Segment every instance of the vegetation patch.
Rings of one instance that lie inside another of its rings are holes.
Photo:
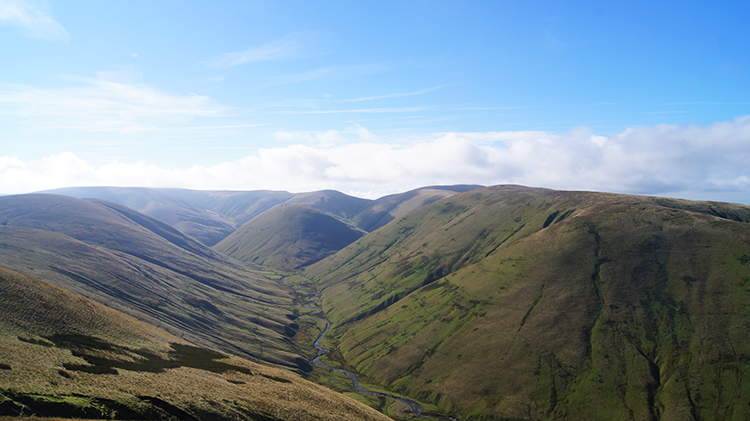
[[[229,364],[221,361],[227,357],[220,353],[188,345],[172,343],[171,350],[166,358],[145,349],[135,349],[117,345],[96,337],[76,334],[59,334],[45,338],[60,348],[69,349],[74,356],[84,359],[89,365],[69,363],[64,364],[65,369],[73,371],[80,371],[95,374],[118,374],[117,369],[145,372],[162,372],[169,368],[188,367],[214,372],[225,372],[231,370],[248,374],[252,374],[251,370],[244,367]]]
[[[96,398],[77,395],[60,395],[24,394],[9,391],[5,391],[0,396],[0,416],[25,416],[94,419],[148,420],[162,419],[157,414],[151,411],[139,411],[114,400],[103,398]]]

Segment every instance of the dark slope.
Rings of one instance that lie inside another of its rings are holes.
[[[284,270],[295,270],[318,261],[338,251],[366,234],[326,213],[308,206],[294,205],[285,205],[267,211],[245,224],[235,232],[215,246],[216,250],[243,261]]]
[[[282,371],[195,347],[159,329],[65,290],[21,273],[0,267],[0,416],[31,416],[115,419],[308,420],[331,419],[341,420],[362,419],[379,420],[388,418],[352,400]]]
[[[49,281],[164,328],[195,343],[251,358],[306,369],[307,365],[300,359],[287,337],[295,331],[287,316],[292,310],[292,298],[273,282],[258,275],[239,262],[219,254],[162,222],[114,203],[52,195],[0,196],[0,264],[22,271],[42,275]]]
[[[212,246],[235,230],[236,226],[229,220],[205,208],[197,208],[173,195],[168,194],[157,189],[141,188],[107,187],[78,187],[53,190],[51,193],[81,198],[91,198],[100,199],[120,204],[160,220],[208,246]]]
[[[356,226],[368,232],[371,232],[385,225],[398,217],[418,208],[453,195],[482,187],[473,185],[457,185],[453,186],[433,186],[416,189],[408,192],[386,196],[375,200],[362,209],[352,218],[351,223]]]
[[[510,186],[500,186],[469,192],[423,207],[363,238],[306,270],[323,285],[322,301],[327,317],[334,323],[331,339],[345,363],[395,391],[438,404],[445,410],[459,414],[461,419],[748,419],[750,395],[750,306],[750,208],[738,205],[580,192],[559,192]]]

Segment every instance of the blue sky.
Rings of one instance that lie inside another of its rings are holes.
[[[139,1],[58,1],[0,0],[0,193],[17,193],[74,185],[112,185],[219,189],[307,191],[330,188],[369,198],[431,184],[520,184],[561,189],[584,189],[750,203],[750,2],[533,2],[511,1],[462,2],[432,1],[367,2]]]

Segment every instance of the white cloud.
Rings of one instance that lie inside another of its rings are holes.
[[[355,124],[344,131],[334,130],[329,130],[317,132],[297,131],[289,131],[281,130],[274,133],[274,139],[281,142],[288,143],[293,143],[314,144],[320,147],[330,147],[334,145],[352,142],[374,142],[378,140],[376,136],[364,127],[358,124]]]
[[[323,53],[325,49],[325,34],[321,32],[306,32],[304,31],[290,34],[278,40],[273,41],[258,47],[254,47],[246,50],[222,54],[205,62],[209,67],[226,68],[231,67],[250,62],[270,61],[296,59],[306,58],[318,55]]]
[[[68,32],[47,12],[41,9],[30,2],[21,0],[0,0],[0,24],[4,24],[22,27],[28,36],[53,40],[58,40],[67,41],[69,37]]]
[[[122,133],[154,130],[186,123],[198,117],[218,117],[227,115],[230,110],[219,105],[209,97],[198,95],[178,95],[158,91],[140,82],[140,74],[128,69],[122,71],[98,72],[95,78],[74,78],[75,84],[66,88],[43,89],[22,85],[0,83],[0,116],[18,121],[32,131],[63,130],[73,130],[85,132],[118,132]]]
[[[430,88],[417,91],[405,93],[397,93],[387,94],[376,96],[365,97],[345,100],[341,100],[340,102],[357,102],[375,100],[395,98],[400,97],[404,97],[421,95],[444,88],[446,85],[439,86]]]
[[[4,193],[14,193],[68,186],[101,185],[176,187],[199,189],[278,189],[294,191],[309,191],[329,188],[377,196],[427,185],[468,183],[488,185],[509,183],[560,189],[591,190],[712,199],[750,203],[750,116],[707,126],[666,125],[632,128],[607,137],[595,135],[585,126],[562,135],[542,132],[447,133],[433,135],[406,143],[384,143],[360,125],[335,134],[347,137],[347,143],[328,146],[297,144],[259,150],[257,154],[211,166],[194,165],[186,168],[166,169],[140,161],[135,163],[115,162],[95,167],[71,153],[50,156],[38,161],[24,162],[12,157],[0,157],[0,189]],[[294,140],[327,136],[327,132],[311,133],[298,132],[277,135]]]

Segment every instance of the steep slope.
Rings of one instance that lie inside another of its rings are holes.
[[[330,346],[343,362],[390,389],[441,406],[444,410],[459,414],[461,419],[746,419],[750,414],[746,402],[750,401],[750,327],[746,322],[750,316],[750,210],[747,206],[580,192],[559,192],[510,186],[499,186],[469,192],[420,208],[309,268],[307,274],[316,278],[323,289],[321,302],[333,327]]]
[[[40,276],[63,287],[154,324],[160,325],[175,335],[182,336],[197,344],[254,359],[306,370],[310,367],[287,338],[294,333],[296,325],[291,322],[292,300],[275,282],[258,275],[239,262],[217,253],[160,221],[114,203],[52,195],[0,196],[0,264]]]
[[[364,235],[364,233],[326,213],[308,206],[286,205],[271,209],[253,219],[216,245],[215,249],[225,254],[244,261],[285,270],[295,270],[318,261],[338,251]]]
[[[352,218],[351,223],[356,226],[368,232],[371,232],[385,225],[398,217],[418,208],[451,196],[455,194],[479,188],[482,186],[468,185],[456,185],[454,186],[433,186],[416,189],[408,192],[386,196],[375,200],[362,209]]]
[[[0,266],[0,416],[48,416],[85,418],[215,420],[347,420],[355,419],[386,420],[384,416],[348,398],[284,372],[193,346],[152,326],[35,278]]]
[[[212,246],[235,230],[237,226],[229,220],[205,208],[199,209],[176,197],[158,189],[114,187],[77,187],[52,190],[51,193],[81,198],[89,198],[100,199],[120,204],[160,220],[208,246]]]

